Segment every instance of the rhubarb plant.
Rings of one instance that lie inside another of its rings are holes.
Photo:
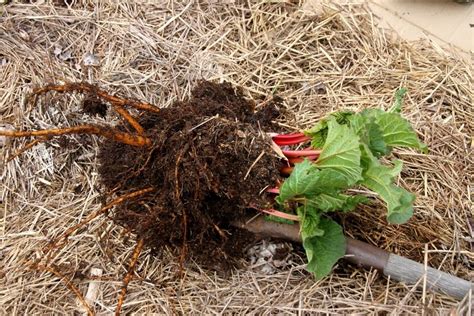
[[[273,139],[277,145],[288,146],[311,141],[311,148],[300,151],[283,150],[292,165],[284,167],[281,172],[290,174],[278,190],[272,188],[270,192],[278,193],[276,200],[279,210],[275,210],[274,216],[289,214],[281,217],[300,221],[301,234],[308,261],[307,269],[319,279],[329,274],[335,263],[345,254],[346,244],[342,228],[326,214],[330,212],[341,211],[346,212],[354,210],[358,204],[370,201],[365,196],[348,194],[348,188],[364,187],[374,192],[387,206],[387,222],[395,224],[405,223],[412,215],[415,195],[396,185],[395,181],[402,169],[402,162],[397,159],[386,165],[378,159],[389,156],[394,147],[408,147],[427,152],[427,147],[419,139],[408,121],[400,115],[405,91],[401,88],[396,94],[394,107],[387,111],[376,109],[366,109],[359,113],[345,111],[330,114],[303,134],[277,135]]]

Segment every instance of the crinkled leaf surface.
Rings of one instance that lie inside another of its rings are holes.
[[[300,219],[300,230],[302,239],[310,238],[316,236],[322,236],[325,231],[319,228],[320,220],[320,215],[319,210],[315,208],[308,204],[306,204],[297,208],[297,213]]]
[[[328,133],[328,122],[332,120],[336,120],[336,122],[343,125],[348,123],[350,118],[355,113],[351,111],[342,111],[336,112],[330,114],[326,117],[322,119],[313,127],[305,132],[306,135],[312,138],[311,143],[312,148],[322,148],[325,144]]]
[[[306,202],[316,208],[324,212],[342,211],[345,212],[353,211],[358,204],[367,202],[368,200],[366,197],[358,195],[354,196],[338,193],[322,193],[308,198]]]
[[[376,121],[382,131],[384,140],[388,146],[397,147],[409,147],[418,149],[427,154],[427,146],[418,139],[418,137],[408,121],[396,113],[384,113],[377,118]]]
[[[306,158],[303,162],[296,164],[291,174],[284,182],[280,188],[280,193],[277,199],[278,202],[282,203],[286,200],[290,199],[296,196],[302,196],[314,193],[319,189],[316,184],[318,181],[319,176],[318,171],[313,163]]]
[[[373,118],[373,120],[378,126],[381,132],[386,145],[392,147],[409,147],[418,149],[427,154],[427,146],[420,141],[416,133],[409,122],[398,113],[385,112],[378,109],[370,109],[368,110],[364,110],[361,114],[369,118]]]
[[[347,184],[346,177],[341,173],[329,168],[321,170],[316,169],[318,174],[317,181],[314,182],[315,188],[312,192],[313,194],[307,195],[310,196],[315,194],[326,193],[330,193],[337,192],[342,189],[347,189]]]
[[[369,148],[374,156],[379,157],[387,154],[391,151],[391,147],[387,146],[383,137],[383,133],[378,124],[374,123],[374,118],[366,116],[361,113],[351,116],[350,122],[350,126],[359,137],[361,142],[366,144]]]
[[[327,137],[328,128],[327,127],[327,119],[322,119],[313,127],[305,132],[305,135],[311,137],[311,146],[314,148],[321,148],[323,147]]]
[[[367,161],[371,161],[363,175],[365,179],[360,183],[364,186],[377,193],[380,197],[387,205],[388,212],[387,215],[387,219],[390,223],[399,224],[405,223],[413,214],[413,203],[415,199],[415,195],[397,186],[393,183],[395,178],[400,172],[402,168],[402,161],[394,161],[394,167],[390,168],[379,163],[379,161],[374,157],[371,159],[367,157]],[[367,152],[365,150],[364,155],[368,156]]]
[[[328,122],[328,134],[320,155],[315,164],[319,169],[330,169],[344,177],[346,183],[346,187],[353,185],[358,181],[362,179],[361,175],[362,171],[360,164],[360,158],[361,154],[359,146],[360,143],[359,138],[352,129],[345,125],[341,125],[334,119],[329,121]]]
[[[286,200],[296,197],[311,197],[323,193],[334,193],[341,189],[346,188],[346,178],[339,172],[330,169],[318,170],[315,164],[306,159],[303,162],[296,164],[294,169],[290,176],[288,177],[280,188],[280,193],[277,200],[281,205]]]
[[[316,279],[320,279],[328,275],[337,261],[345,255],[346,249],[346,241],[343,232],[342,227],[332,220],[325,218],[320,218],[319,227],[325,233],[321,236],[314,235],[304,236],[302,231],[303,244],[308,260],[307,270],[314,273]]]

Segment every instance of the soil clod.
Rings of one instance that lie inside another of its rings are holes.
[[[87,95],[82,102],[82,109],[84,113],[92,115],[96,115],[102,117],[103,119],[106,115],[107,111],[107,105],[102,102],[99,98],[93,95]]]
[[[254,106],[252,102],[244,98],[242,92],[233,88],[230,84],[216,84],[202,81],[194,90],[189,100],[177,103],[156,113],[145,113],[138,121],[145,131],[145,136],[153,141],[151,148],[135,147],[105,140],[102,144],[99,155],[100,165],[99,169],[104,187],[119,195],[146,187],[154,187],[155,191],[137,201],[128,202],[116,208],[114,218],[116,222],[144,239],[145,246],[159,252],[165,245],[175,251],[182,261],[192,258],[202,266],[220,271],[226,271],[237,264],[239,258],[243,257],[251,235],[231,226],[230,222],[248,215],[249,204],[263,206],[268,202],[259,193],[266,187],[275,183],[279,177],[278,171],[279,161],[277,156],[272,154],[268,132],[275,128],[272,122],[279,114],[277,102],[271,102],[254,114]]]

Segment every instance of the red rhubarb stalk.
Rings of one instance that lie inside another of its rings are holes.
[[[294,157],[313,157],[313,160],[315,157],[319,157],[321,150],[284,150],[282,151],[285,156],[289,158]]]
[[[288,162],[293,165],[297,163],[303,162],[305,158],[311,161],[317,160],[318,156],[307,156],[305,157],[296,157],[288,158]]]
[[[293,167],[285,166],[284,166],[280,168],[280,173],[283,175],[289,176],[293,170]]]
[[[258,210],[264,213],[289,220],[295,221],[299,221],[299,217],[296,215],[286,213],[273,209],[260,209]]]
[[[293,145],[305,142],[311,140],[311,138],[306,136],[302,133],[297,133],[293,134],[286,134],[276,135],[272,137],[272,139],[277,145],[282,146],[289,145]]]
[[[268,193],[279,194],[279,188],[275,187],[276,188],[270,188],[265,191]]]
[[[299,221],[299,217],[298,216],[294,214],[290,214],[276,210],[272,208],[267,209],[263,209],[251,204],[250,207],[261,212],[278,217],[294,221]]]

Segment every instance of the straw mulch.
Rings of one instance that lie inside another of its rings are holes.
[[[225,81],[244,87],[246,93],[260,104],[276,93],[284,98],[287,114],[281,124],[296,129],[309,127],[326,113],[334,110],[389,106],[398,87],[407,87],[409,92],[404,112],[431,150],[428,155],[398,149],[394,154],[406,164],[399,184],[417,193],[416,214],[408,224],[387,226],[382,204],[366,206],[344,219],[346,234],[473,281],[473,245],[472,188],[468,188],[473,174],[472,141],[474,118],[472,107],[472,75],[467,62],[457,55],[428,42],[409,43],[377,27],[377,20],[362,4],[311,6],[293,1],[191,1],[187,2],[83,0],[69,8],[55,4],[11,4],[0,8],[0,122],[21,130],[66,126],[99,120],[80,113],[80,96],[50,94],[35,107],[24,99],[32,87],[52,83],[86,80],[112,92],[147,101],[163,107],[186,97],[198,79]],[[391,281],[379,273],[340,263],[332,275],[316,283],[299,259],[288,269],[269,276],[243,269],[223,278],[190,264],[183,279],[177,276],[177,262],[165,253],[157,257],[144,252],[140,257],[136,275],[130,284],[124,312],[171,314],[255,313],[259,314],[346,313],[372,313],[441,314],[451,312],[468,313],[469,301],[457,302],[449,297]],[[97,142],[96,138],[75,136],[38,145],[13,161],[1,165],[0,314],[70,314],[83,308],[65,283],[49,272],[28,271],[23,263],[39,256],[46,242],[99,207],[103,201],[97,177]],[[53,262],[84,294],[91,288],[96,287],[95,311],[99,313],[113,312],[135,239],[106,218],[100,218],[71,238],[69,244],[59,251]],[[100,56],[100,66],[86,68],[82,59],[88,52]],[[2,148],[2,158],[29,140],[17,140]],[[93,276],[92,268],[101,270],[101,277]],[[119,119],[108,116],[107,121],[117,123]]]

